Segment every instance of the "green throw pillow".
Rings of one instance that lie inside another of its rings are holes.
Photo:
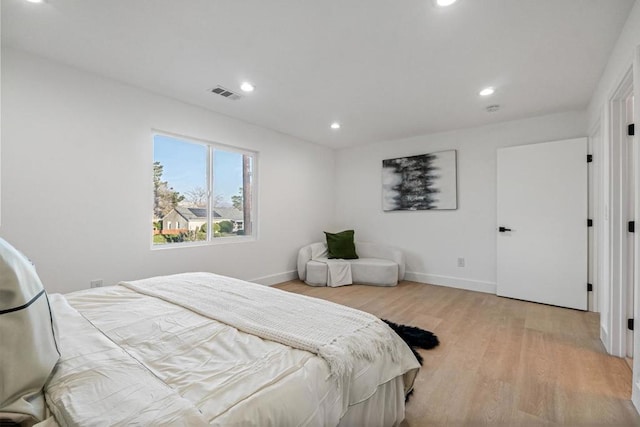
[[[354,230],[347,230],[337,233],[331,233],[325,232],[328,249],[328,258],[333,259],[337,258],[344,259],[356,259],[359,257],[356,253],[354,241]]]

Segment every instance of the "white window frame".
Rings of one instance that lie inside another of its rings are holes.
[[[195,137],[187,136],[161,130],[152,129],[151,141],[153,149],[154,140],[157,135],[178,139],[186,143],[204,145],[207,149],[207,206],[207,240],[160,244],[153,244],[153,230],[151,230],[150,244],[152,250],[165,250],[199,246],[209,246],[234,243],[253,242],[258,240],[258,185],[257,181],[258,171],[258,160],[259,152],[257,151],[217,142]],[[213,229],[214,221],[212,217],[214,196],[214,176],[213,171],[214,153],[216,149],[252,157],[251,172],[251,205],[250,214],[252,230],[251,235],[245,235],[228,237],[213,237]],[[151,190],[151,209],[153,212],[154,194]],[[151,165],[156,160],[152,153],[153,159]]]

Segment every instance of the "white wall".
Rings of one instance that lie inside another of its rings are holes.
[[[633,63],[635,49],[640,43],[640,2],[635,1],[627,20],[613,49],[606,67],[589,104],[589,113],[588,117],[589,129],[591,129],[601,118],[605,108],[611,96],[629,68]]]
[[[331,219],[327,212],[333,204],[334,155],[331,150],[94,75],[21,52],[2,50],[2,220],[0,234],[34,261],[49,292],[64,292],[88,288],[91,279],[103,279],[105,284],[113,284],[121,280],[186,271],[209,271],[270,284],[293,278],[298,247],[321,238]],[[150,226],[152,207],[152,128],[238,146],[259,151],[259,239],[255,242],[163,250],[150,250]]]
[[[356,239],[387,242],[404,250],[407,256],[407,279],[495,293],[496,270],[496,149],[500,147],[564,139],[586,135],[586,116],[584,112],[568,112],[476,128],[422,136],[341,150],[337,153],[336,164],[336,224],[341,228],[355,228]],[[458,209],[453,211],[409,211],[383,212],[381,208],[381,163],[383,159],[428,153],[448,149],[458,149]],[[464,257],[467,262],[464,268],[457,267],[457,257]],[[540,165],[540,172],[544,174],[544,165]]]

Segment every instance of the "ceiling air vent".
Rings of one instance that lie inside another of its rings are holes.
[[[232,100],[237,100],[241,98],[241,96],[240,95],[221,86],[218,86],[214,88],[209,91],[213,93]]]

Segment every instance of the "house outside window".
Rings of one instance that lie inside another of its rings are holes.
[[[256,198],[254,173],[258,153],[217,143],[159,133],[153,135],[154,152],[153,175],[154,188],[153,231],[153,248],[250,240],[255,239],[255,202]]]

